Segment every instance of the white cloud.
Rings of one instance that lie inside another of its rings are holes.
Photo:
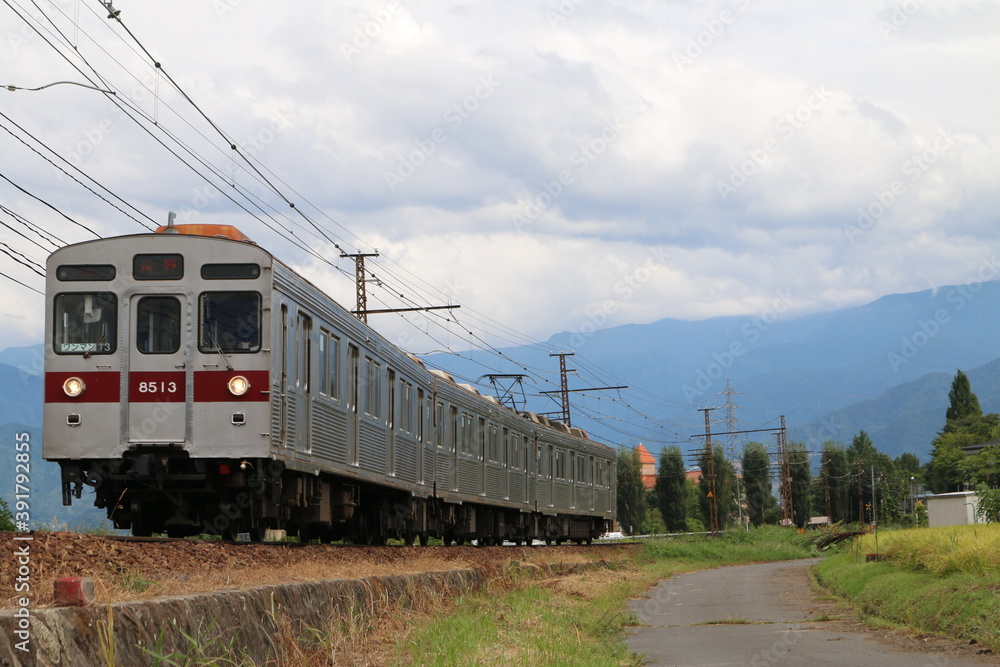
[[[756,312],[779,290],[794,284],[802,310],[841,307],[886,294],[965,280],[992,245],[997,205],[999,95],[993,81],[1000,48],[990,29],[1000,12],[991,2],[761,3],[740,0],[699,3],[658,2],[360,3],[269,4],[259,0],[179,1],[168,7],[116,2],[127,25],[214,122],[270,171],[236,171],[235,183],[250,188],[277,225],[318,249],[320,237],[261,181],[265,176],[349,250],[379,248],[388,271],[406,271],[478,312],[539,339],[580,325],[600,309],[607,324]],[[170,210],[237,226],[349,300],[353,285],[241,211],[141,130],[99,93],[63,85],[40,92],[2,92],[0,111],[160,223]],[[51,16],[108,83],[199,154],[223,183],[233,179],[233,152],[116,25],[88,6],[77,30],[66,7]],[[134,233],[138,225],[64,177],[10,136],[0,133],[8,177],[104,234]],[[59,80],[83,80],[87,65],[71,55],[79,73],[9,11],[0,17],[6,84],[32,87]],[[37,296],[5,280],[0,287],[10,308],[7,345],[41,337],[41,321],[12,314],[40,312]],[[88,237],[56,214],[0,182],[1,201],[73,242]],[[648,261],[650,247],[670,252],[637,290],[614,289]],[[925,168],[912,168],[943,130],[956,140]],[[896,180],[906,186],[858,231],[859,211],[873,207]],[[25,250],[25,240],[0,228],[0,240]],[[22,268],[4,259],[3,272],[31,281]],[[389,335],[402,336],[406,328],[393,316]]]

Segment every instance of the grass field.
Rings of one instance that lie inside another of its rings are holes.
[[[816,556],[812,549],[796,544],[799,533],[771,526],[747,532],[733,531],[716,538],[680,538],[647,542],[632,561],[601,564],[595,555],[595,569],[572,575],[540,580],[525,578],[499,583],[485,591],[459,600],[449,612],[426,617],[414,624],[413,629],[398,641],[396,657],[398,664],[443,665],[618,665],[639,664],[639,657],[629,653],[624,642],[624,629],[635,621],[626,604],[672,574],[726,565]]]
[[[918,631],[947,635],[966,641],[976,641],[996,651],[1000,651],[1000,524],[884,531],[868,535],[817,565],[816,576],[820,583],[858,608],[864,618],[874,622],[894,624]],[[868,554],[877,554],[883,558],[879,562],[866,562]]]

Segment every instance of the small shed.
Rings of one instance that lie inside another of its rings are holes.
[[[928,525],[932,527],[954,525],[966,525],[976,523],[976,510],[978,503],[978,497],[974,491],[965,491],[932,495],[926,498]]]

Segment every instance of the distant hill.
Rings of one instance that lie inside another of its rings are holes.
[[[580,377],[571,379],[571,388],[609,384],[627,384],[659,397],[632,401],[636,410],[668,424],[672,432],[657,443],[656,436],[643,441],[654,454],[663,442],[703,430],[696,408],[722,406],[726,379],[733,380],[741,428],[772,427],[778,415],[784,414],[792,434],[808,438],[807,426],[833,412],[845,425],[834,437],[849,442],[857,428],[866,428],[879,448],[911,452],[926,459],[931,439],[940,425],[928,428],[934,419],[942,420],[931,403],[918,408],[920,392],[926,393],[928,402],[945,382],[942,398],[947,405],[947,391],[956,370],[983,367],[983,381],[997,369],[985,365],[1000,357],[1000,282],[993,281],[883,297],[863,306],[793,318],[783,313],[795,297],[777,298],[771,309],[741,317],[723,317],[691,322],[672,319],[596,330],[584,323],[576,330],[557,334],[542,346],[501,349],[547,381],[526,389],[531,393],[555,389],[556,375],[533,370],[559,368],[549,352],[575,350],[579,356],[570,358]],[[462,356],[433,355],[426,362],[472,381],[487,372],[523,373],[516,364],[498,364],[495,355],[473,351]],[[583,420],[578,424],[608,442],[632,446],[636,440],[620,433],[638,429]],[[867,402],[887,394],[895,399],[882,410],[864,409]],[[546,412],[558,409],[551,400],[537,399],[529,403],[529,409]],[[574,394],[573,404],[583,404],[587,398]],[[836,412],[851,407],[851,419]],[[923,377],[941,373],[936,384]],[[595,366],[609,372],[601,375],[594,371]]]
[[[828,414],[821,419],[789,431],[789,439],[819,444],[830,438],[847,444],[861,429],[865,430],[881,450],[894,458],[904,452],[929,452],[928,445],[944,426],[945,414],[949,404],[948,396],[955,373],[933,373],[892,388],[876,398],[860,402]],[[1000,412],[1000,358],[977,368],[964,369],[984,412]]]

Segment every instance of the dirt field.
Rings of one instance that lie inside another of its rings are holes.
[[[628,557],[635,545],[605,546],[519,547],[370,547],[331,545],[231,544],[214,541],[171,541],[127,542],[100,536],[61,532],[35,532],[31,541],[14,541],[14,533],[0,533],[5,564],[0,567],[0,607],[9,608],[24,592],[15,591],[19,569],[17,550],[27,544],[31,605],[36,608],[52,605],[53,580],[60,577],[85,576],[95,579],[98,601],[120,601],[258,585],[473,568],[491,570],[511,561],[570,564],[604,559],[617,561]]]

